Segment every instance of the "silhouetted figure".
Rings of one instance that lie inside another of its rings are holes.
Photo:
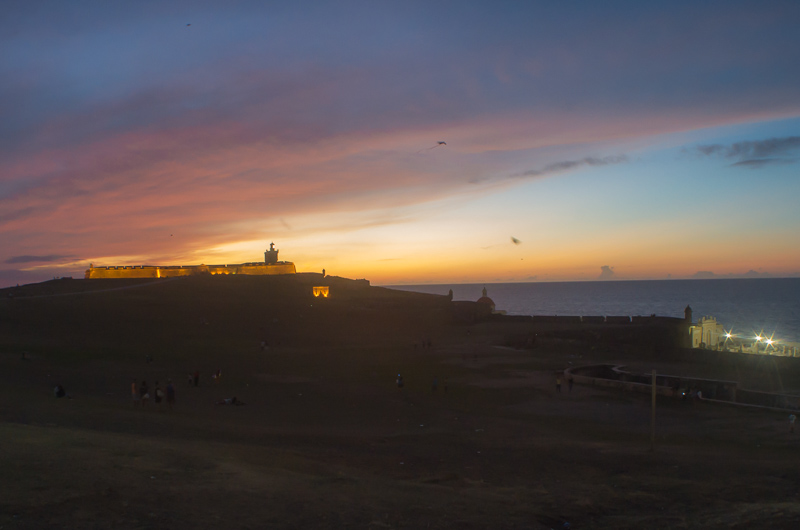
[[[166,389],[166,396],[168,409],[172,409],[175,402],[175,388],[171,380],[169,380]]]
[[[235,396],[231,398],[226,398],[221,400],[216,403],[218,405],[224,405],[241,406],[245,405],[245,403],[239,400]]]
[[[140,386],[139,391],[142,407],[146,406],[150,397],[149,392],[149,388],[145,380],[143,380]]]
[[[326,275],[326,271],[323,267],[322,272],[322,277],[324,278]]]
[[[562,377],[560,373],[556,376],[556,390],[559,394],[561,391],[561,389]]]
[[[195,371],[193,375],[193,382],[195,387],[198,387],[199,385],[199,380],[200,376],[199,371]]]
[[[136,381],[134,380],[131,384],[131,394],[134,408],[138,407],[140,404],[140,399],[139,390]]]
[[[398,374],[397,376],[396,383],[398,388],[403,388],[404,384],[403,378],[401,374]]]
[[[157,380],[155,384],[154,395],[154,401],[157,407],[159,408],[164,396],[163,392],[159,385],[159,383]]]

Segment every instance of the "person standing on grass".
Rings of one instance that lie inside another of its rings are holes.
[[[133,403],[134,408],[138,407],[140,403],[140,396],[136,381],[134,380],[131,384],[131,392]]]
[[[155,384],[154,395],[154,401],[158,409],[160,409],[160,407],[162,400],[164,396],[162,389],[161,389],[158,381],[157,380]]]
[[[172,410],[175,400],[175,388],[170,378],[166,387],[166,394],[167,406],[169,410]]]
[[[139,389],[139,393],[143,409],[147,404],[150,396],[149,393],[149,389],[147,383],[143,380]]]

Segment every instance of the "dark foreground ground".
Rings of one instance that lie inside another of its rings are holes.
[[[650,451],[650,397],[581,386],[556,392],[553,370],[594,361],[620,361],[642,369],[661,369],[658,360],[642,360],[615,352],[596,352],[579,344],[543,340],[531,351],[503,347],[506,330],[494,325],[444,324],[430,314],[404,320],[375,307],[366,313],[353,307],[317,316],[287,302],[279,313],[241,294],[241,308],[217,292],[184,306],[169,299],[182,293],[174,284],[103,294],[4,304],[0,356],[0,528],[564,528],[642,529],[647,528],[800,528],[800,433],[790,434],[785,414],[662,399],[658,401],[656,446]],[[133,407],[129,393],[131,380],[166,383],[172,377],[178,390],[176,408]],[[221,319],[215,304],[256,316],[239,326]],[[670,360],[667,369],[693,373],[692,362]],[[246,406],[217,406],[214,402],[236,395]],[[74,399],[55,399],[51,391],[62,383]],[[185,375],[199,369],[200,387],[189,387]],[[99,304],[104,314],[116,307],[123,323],[93,311]],[[714,372],[714,366],[697,362],[697,372]],[[403,390],[394,385],[398,372],[405,377]],[[219,368],[223,377],[215,384],[209,375]],[[432,338],[431,348],[421,348],[422,339]],[[272,337],[266,352],[258,344]],[[101,326],[94,333],[86,318]],[[729,378],[731,366],[719,368]]]

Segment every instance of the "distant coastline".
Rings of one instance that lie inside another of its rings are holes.
[[[682,317],[685,306],[691,305],[696,317],[712,315],[729,330],[763,332],[787,341],[800,342],[800,278],[715,278],[711,279],[626,280],[547,282],[392,285],[383,286],[394,289],[445,295],[452,289],[454,300],[478,300],[485,285],[498,310],[504,310],[510,315],[628,315],[632,316],[656,314],[660,316]]]

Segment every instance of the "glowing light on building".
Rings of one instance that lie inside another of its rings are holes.
[[[329,295],[329,287],[327,286],[315,286],[311,289],[313,289],[313,296],[316,297],[320,297],[327,298]]]
[[[758,332],[752,330],[749,334],[734,334],[733,329],[725,330],[722,325],[718,323],[714,317],[704,316],[699,319],[697,324],[688,326],[693,348],[702,348],[714,350],[767,355],[778,355],[794,357],[800,357],[800,343],[786,341],[775,337],[776,331],[767,334],[763,328]]]

